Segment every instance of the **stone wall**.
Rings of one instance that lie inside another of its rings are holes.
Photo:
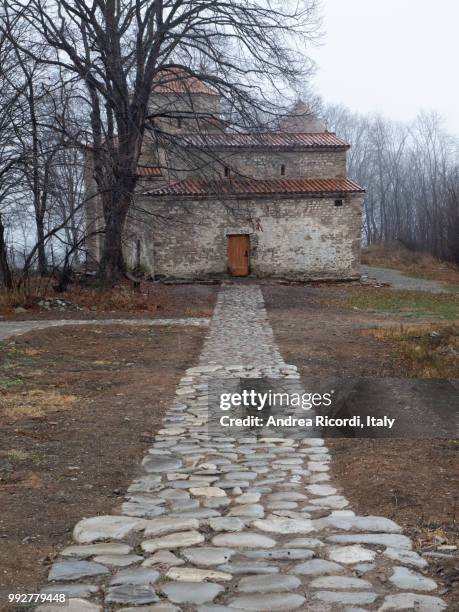
[[[288,151],[262,150],[258,151],[251,149],[232,151],[227,149],[214,150],[210,153],[195,151],[190,151],[188,156],[183,155],[183,151],[171,146],[168,156],[169,160],[164,164],[173,169],[170,174],[179,178],[184,178],[189,176],[212,179],[224,176],[225,165],[229,167],[234,178],[247,176],[255,179],[282,178],[281,171],[281,165],[285,166],[285,173],[284,178],[330,178],[346,176],[346,151],[338,150],[298,150]],[[182,172],[176,170],[183,167]]]
[[[321,151],[317,150],[289,151],[285,152],[275,151],[256,151],[246,150],[233,155],[229,159],[229,165],[243,174],[260,179],[281,177],[281,166],[285,165],[285,178],[330,178],[346,176],[346,151]]]
[[[227,274],[227,234],[245,233],[250,235],[250,268],[252,276],[306,279],[321,278],[343,279],[359,276],[362,195],[351,195],[343,200],[343,206],[337,207],[333,198],[276,199],[183,201],[164,200],[145,198],[140,201],[140,207],[154,214],[130,222],[127,237],[126,255],[131,265],[135,265],[140,240],[140,264],[153,275],[181,278],[209,277]]]

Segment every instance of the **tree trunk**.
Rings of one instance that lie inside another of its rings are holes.
[[[105,284],[116,283],[126,274],[126,267],[123,254],[123,234],[128,213],[133,200],[137,181],[136,169],[140,152],[140,144],[135,142],[122,153],[123,163],[113,164],[115,166],[108,177],[99,174],[96,167],[94,176],[100,192],[105,224],[105,231],[104,242],[98,272],[99,279]],[[108,184],[109,188],[103,186]]]
[[[37,248],[38,262],[38,271],[40,276],[44,276],[47,274],[47,270],[48,266],[47,261],[45,246],[45,235],[43,219],[38,215],[36,216],[37,234],[37,240],[38,244]]]
[[[23,68],[27,78],[28,92],[27,98],[29,106],[32,141],[32,189],[33,193],[37,238],[38,272],[41,277],[47,275],[47,263],[44,237],[45,233],[44,228],[44,214],[46,203],[46,196],[42,200],[40,181],[40,163],[39,136],[39,128],[36,114],[34,82],[30,74]],[[43,184],[43,190],[45,193],[47,186]]]
[[[13,289],[13,280],[11,270],[8,262],[7,251],[7,247],[6,242],[4,236],[4,227],[2,221],[1,214],[0,217],[0,272],[2,276],[3,283],[7,289]]]
[[[63,266],[59,278],[58,284],[53,287],[55,291],[61,293],[66,291],[71,281],[72,277],[72,271],[70,263],[70,258],[72,251],[67,250],[66,253]]]
[[[112,205],[108,215],[106,215],[106,221],[104,242],[102,254],[99,266],[99,277],[102,282],[107,283],[114,283],[124,276],[126,269],[122,248],[122,244],[123,234],[130,198]]]

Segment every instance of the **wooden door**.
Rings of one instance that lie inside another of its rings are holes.
[[[248,276],[249,272],[249,254],[250,242],[249,235],[242,235],[228,235],[228,263],[229,271],[232,276]]]

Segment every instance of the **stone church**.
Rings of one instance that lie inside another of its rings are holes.
[[[351,279],[360,275],[361,212],[364,190],[346,175],[346,155],[349,145],[331,132],[299,102],[288,115],[280,119],[277,131],[240,133],[222,120],[220,96],[207,85],[184,71],[170,70],[153,89],[150,101],[151,124],[156,136],[147,131],[139,166],[137,193],[125,231],[125,254],[129,266],[156,278],[204,279],[231,276],[271,277],[297,280],[320,279]],[[91,199],[87,212],[88,229],[100,230],[102,215],[97,197]],[[100,256],[103,232],[88,239],[89,254],[97,260]]]

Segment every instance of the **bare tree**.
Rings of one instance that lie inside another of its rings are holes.
[[[38,273],[44,276],[47,272],[47,261],[44,238],[45,232],[45,220],[48,204],[48,182],[54,151],[48,148],[48,142],[43,143],[43,133],[40,123],[40,110],[43,110],[43,100],[47,92],[42,90],[43,80],[40,74],[40,66],[38,61],[24,54],[16,48],[16,54],[18,65],[22,74],[22,95],[24,102],[25,125],[19,137],[23,151],[22,156],[23,160],[22,171],[31,193],[34,212],[37,239]],[[42,91],[38,92],[39,87]]]
[[[434,113],[421,113],[412,124],[403,124],[388,120],[379,116],[362,116],[351,112],[343,107],[329,106],[324,110],[329,127],[335,130],[352,144],[349,160],[349,174],[367,188],[365,202],[363,227],[365,240],[369,244],[380,242],[399,242],[411,249],[427,251],[439,258],[459,263],[459,212],[458,208],[459,192],[459,141],[444,131],[441,119]]]
[[[8,259],[8,254],[7,245],[5,237],[5,229],[2,220],[2,216],[0,212],[0,272],[2,276],[3,283],[7,289],[13,289],[13,280],[11,270]]]
[[[22,91],[19,84],[20,80],[15,82],[18,72],[18,66],[15,54],[14,46],[9,38],[0,33],[0,272],[2,281],[7,288],[11,288],[13,283],[11,268],[9,261],[4,215],[10,206],[11,200],[16,193],[19,174],[19,167],[22,161],[21,149],[17,145],[17,136],[25,123],[22,115],[21,100]]]
[[[6,18],[4,29],[9,36],[11,22],[19,17],[28,25],[30,44],[21,45],[21,50],[33,57],[77,76],[86,88],[86,100],[89,110],[94,163],[94,177],[102,200],[105,225],[104,247],[100,265],[101,279],[114,280],[125,270],[122,252],[122,235],[126,217],[132,202],[137,179],[136,171],[148,116],[148,101],[154,80],[163,68],[185,66],[190,72],[219,91],[233,115],[248,122],[262,109],[274,110],[267,92],[278,92],[281,83],[294,82],[308,74],[311,64],[299,49],[304,49],[318,32],[317,0],[127,0],[121,3],[114,0],[53,0],[9,0],[5,5]],[[56,51],[53,58],[39,49]]]
[[[77,259],[82,249],[84,195],[83,190],[83,162],[81,150],[74,146],[81,132],[75,110],[75,98],[65,81],[48,69],[41,69],[38,63],[22,52],[12,40],[12,36],[20,37],[24,25],[17,21],[11,29],[8,37],[0,34],[0,278],[9,290],[16,282],[22,284],[31,270],[36,270],[42,275],[50,271],[48,258],[51,253],[56,253],[56,266]],[[65,138],[64,133],[72,133],[73,139]],[[65,257],[71,252],[71,259]]]

